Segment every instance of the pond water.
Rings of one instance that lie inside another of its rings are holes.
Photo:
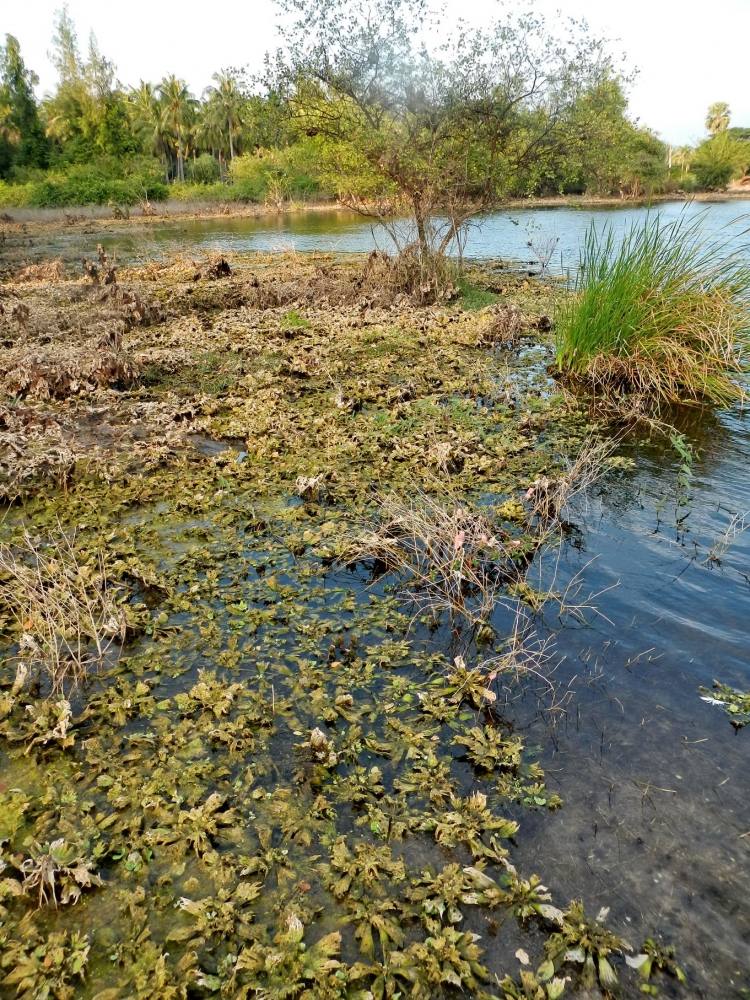
[[[33,259],[57,255],[74,261],[95,250],[94,242],[101,242],[107,252],[121,261],[144,261],[174,253],[197,255],[212,252],[284,251],[368,252],[376,248],[390,250],[394,244],[388,232],[380,225],[349,211],[323,210],[256,218],[234,217],[193,220],[171,219],[163,223],[115,228],[109,231],[71,229],[13,240],[0,253]],[[581,239],[593,219],[598,226],[611,225],[617,233],[656,211],[664,221],[698,216],[707,234],[739,245],[745,242],[744,232],[750,225],[750,201],[705,203],[666,202],[651,210],[640,205],[601,209],[563,207],[548,209],[508,209],[487,215],[470,227],[465,248],[465,256],[478,259],[501,258],[538,270],[540,257],[546,259],[552,273],[567,273],[575,269]]]
[[[734,732],[723,712],[701,700],[697,690],[720,678],[743,690],[750,689],[748,626],[750,619],[750,534],[738,534],[717,564],[708,553],[731,530],[732,516],[749,508],[750,427],[744,414],[683,414],[683,430],[699,452],[686,498],[677,487],[678,462],[668,448],[632,445],[636,468],[603,488],[576,520],[583,532],[578,544],[564,549],[562,577],[579,571],[598,611],[587,628],[557,628],[557,650],[565,659],[559,678],[579,677],[575,696],[551,737],[537,719],[530,724],[542,747],[546,774],[555,775],[566,806],[559,814],[536,821],[533,837],[527,823],[519,856],[544,859],[570,893],[583,885],[589,907],[608,906],[626,937],[629,924],[680,940],[690,972],[690,997],[748,997],[750,926],[749,820],[747,731]]]

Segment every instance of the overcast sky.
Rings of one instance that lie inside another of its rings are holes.
[[[596,33],[615,40],[613,51],[627,53],[629,65],[639,68],[639,75],[630,90],[631,113],[670,142],[678,144],[696,140],[703,135],[706,107],[719,99],[730,104],[733,124],[750,126],[750,0],[715,0],[692,15],[689,2],[682,0],[539,0],[533,5],[553,17],[559,8],[566,15],[586,18]],[[199,95],[217,69],[233,66],[248,66],[251,71],[260,68],[265,51],[275,45],[273,0],[221,0],[214,3],[192,0],[169,3],[158,0],[130,0],[125,4],[94,0],[69,0],[69,8],[84,52],[90,30],[95,32],[102,52],[116,64],[120,81],[130,86],[142,78],[156,82],[169,71],[187,80],[194,92]],[[40,77],[40,94],[53,89],[56,80],[48,59],[54,14],[62,0],[0,0],[0,33],[10,32],[19,38],[24,58]],[[445,0],[446,10],[479,24],[497,8],[496,0]]]

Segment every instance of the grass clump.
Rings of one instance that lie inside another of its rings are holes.
[[[463,277],[458,280],[459,302],[462,308],[467,311],[477,311],[495,304],[499,300],[499,296],[495,293],[478,285],[472,283]]]
[[[39,539],[25,531],[21,546],[0,545],[0,596],[15,618],[18,628],[17,676],[11,696],[17,695],[25,684],[38,677],[44,678],[52,696],[66,693],[81,684],[104,660],[111,647],[125,638],[125,619],[107,577],[103,553],[96,553],[92,562],[84,563],[76,550],[73,538],[60,531],[57,535]]]
[[[562,303],[557,319],[557,362],[561,370],[598,390],[613,395],[639,394],[657,405],[678,402],[729,405],[746,397],[742,377],[746,373],[750,340],[750,267],[721,240],[709,241],[702,236],[702,216],[688,222],[684,217],[665,224],[651,215],[643,224],[633,225],[621,241],[610,227],[598,231],[592,224],[582,247],[580,275],[574,295]]]

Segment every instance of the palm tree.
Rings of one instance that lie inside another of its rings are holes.
[[[695,151],[689,146],[679,146],[673,152],[673,161],[675,165],[680,168],[681,175],[685,175],[690,169],[692,159]]]
[[[152,84],[141,80],[138,86],[131,89],[128,95],[128,104],[131,121],[134,129],[145,149],[163,157],[166,151],[166,136],[162,125],[161,110],[155,89]]]
[[[197,102],[190,93],[185,82],[172,75],[162,80],[158,87],[161,107],[161,116],[162,126],[168,134],[175,148],[177,171],[177,179],[181,181],[185,180],[184,157],[189,142],[190,128]]]
[[[705,122],[706,128],[713,137],[728,128],[730,121],[730,108],[726,102],[715,102],[709,106]]]
[[[2,104],[0,107],[0,140],[3,140],[12,145],[16,145],[20,141],[21,135],[14,121],[13,108],[8,104]]]
[[[236,76],[230,72],[214,73],[212,78],[217,84],[207,88],[208,102],[220,121],[227,137],[230,160],[234,159],[235,153],[235,145],[234,140],[239,137],[242,121],[242,115],[244,107],[244,98],[238,85]]]
[[[224,165],[225,135],[223,125],[223,119],[218,113],[218,108],[209,100],[202,106],[195,130],[195,139],[199,147],[218,157],[221,178],[225,177]]]

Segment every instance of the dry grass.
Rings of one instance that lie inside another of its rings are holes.
[[[409,501],[390,496],[378,499],[379,514],[377,527],[360,535],[349,555],[354,560],[374,560],[385,569],[403,576],[408,582],[408,594],[420,610],[436,617],[447,611],[451,618],[460,617],[472,623],[486,622],[497,604],[504,585],[520,578],[519,570],[513,560],[513,542],[506,544],[486,515],[464,504],[444,505],[423,493],[418,493]]]
[[[21,283],[59,281],[64,280],[65,270],[62,260],[58,259],[51,260],[30,264],[23,267],[13,275],[13,281]]]
[[[0,545],[0,593],[15,618],[20,633],[17,656],[17,675],[24,683],[39,676],[45,682],[50,696],[67,693],[81,684],[89,674],[100,666],[111,649],[125,638],[125,618],[116,601],[115,593],[107,578],[104,555],[97,553],[92,564],[81,561],[74,545],[74,539],[61,530],[53,537],[39,540],[25,531],[20,546]]]
[[[569,463],[566,473],[553,478],[543,476],[534,481],[526,491],[526,500],[529,506],[528,515],[529,521],[540,534],[548,534],[560,528],[565,513],[575,498],[583,496],[603,474],[605,461],[615,450],[618,442],[615,437],[605,440],[589,439],[584,443],[575,459]]]

